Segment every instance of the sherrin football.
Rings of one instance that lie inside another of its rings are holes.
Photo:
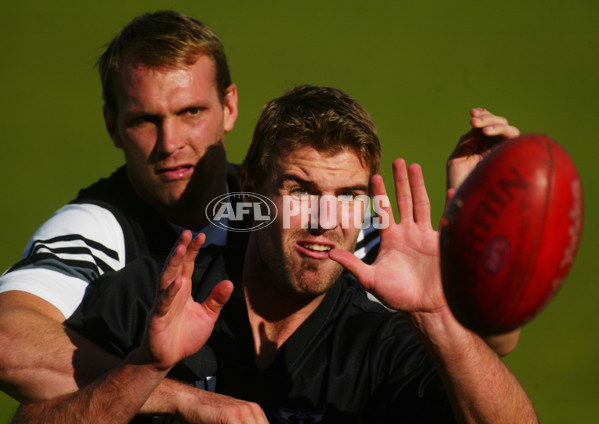
[[[571,159],[562,147],[545,135],[525,135],[501,144],[481,161],[456,192],[442,217],[440,238],[441,256],[441,269],[445,296],[454,315],[463,325],[482,335],[498,334],[510,331],[527,323],[549,302],[559,289],[568,273],[577,252],[583,220],[583,197],[579,175]]]

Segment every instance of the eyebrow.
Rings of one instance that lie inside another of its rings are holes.
[[[144,109],[133,109],[132,111],[128,111],[124,113],[125,119],[135,119],[141,117],[162,118],[162,114],[160,113],[148,111]],[[184,106],[178,109],[173,112],[178,115],[185,113],[191,110],[196,109],[203,110],[208,109],[209,106],[206,105],[205,102],[197,102]]]
[[[281,182],[281,186],[288,181],[292,181],[308,187],[315,188],[319,187],[315,183],[309,180],[307,180],[295,175],[287,174],[282,176]],[[334,191],[362,191],[369,194],[369,189],[368,185],[363,185],[359,184],[361,185],[338,187]]]

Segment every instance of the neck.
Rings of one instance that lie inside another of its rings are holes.
[[[260,259],[256,248],[251,244],[251,236],[246,255],[243,276],[245,297],[247,306],[249,321],[253,337],[256,358],[255,362],[258,369],[265,369],[274,359],[283,345],[314,311],[324,298],[325,294],[309,299],[299,299],[286,296],[282,290],[277,290],[277,284],[267,266]]]
[[[207,186],[193,199],[183,199],[180,205],[161,211],[163,216],[170,222],[184,228],[194,231],[199,231],[210,223],[206,215],[206,207],[212,200],[226,193],[226,184],[223,180],[220,184],[211,184]]]

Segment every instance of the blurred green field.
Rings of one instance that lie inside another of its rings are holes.
[[[235,130],[226,137],[230,161],[239,162],[243,157],[261,106],[297,82],[337,86],[357,98],[371,113],[382,137],[386,177],[390,175],[390,161],[400,156],[422,165],[433,202],[435,220],[439,217],[444,197],[444,162],[458,137],[468,129],[468,109],[479,105],[506,116],[524,132],[545,132],[568,149],[579,169],[584,187],[586,214],[582,243],[574,267],[561,292],[541,315],[524,329],[518,349],[505,360],[529,392],[543,423],[595,423],[599,415],[599,337],[599,316],[593,312],[599,297],[599,286],[591,268],[599,245],[599,230],[592,217],[599,198],[595,181],[599,180],[597,123],[599,91],[599,4],[595,1],[514,0],[442,2],[368,1],[261,1],[255,2],[162,1],[44,2],[37,0],[29,2],[11,2],[3,6],[0,45],[3,56],[0,72],[0,128],[4,142],[0,143],[0,161],[2,242],[0,248],[0,269],[4,270],[19,258],[29,236],[51,213],[73,197],[78,189],[111,172],[123,159],[104,132],[98,79],[93,64],[101,46],[136,14],[169,7],[192,15],[208,23],[223,39],[240,96],[240,115]],[[17,403],[0,392],[0,424],[8,423]]]

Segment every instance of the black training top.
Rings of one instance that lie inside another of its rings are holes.
[[[429,356],[402,314],[389,311],[376,302],[370,301],[352,276],[345,275],[338,280],[315,311],[286,342],[273,362],[264,370],[258,370],[254,364],[253,342],[238,274],[241,267],[239,253],[213,246],[200,250],[195,273],[192,294],[196,300],[202,301],[217,282],[227,278],[237,281],[234,295],[224,308],[207,345],[196,354],[174,367],[169,375],[193,385],[257,403],[262,407],[271,423],[437,423],[454,422],[449,403],[438,374]],[[147,257],[138,259],[125,270],[105,276],[98,280],[68,324],[113,352],[123,356],[139,343],[143,335],[145,318],[153,303],[161,267],[161,262]],[[169,418],[155,418],[153,422],[175,422]]]

